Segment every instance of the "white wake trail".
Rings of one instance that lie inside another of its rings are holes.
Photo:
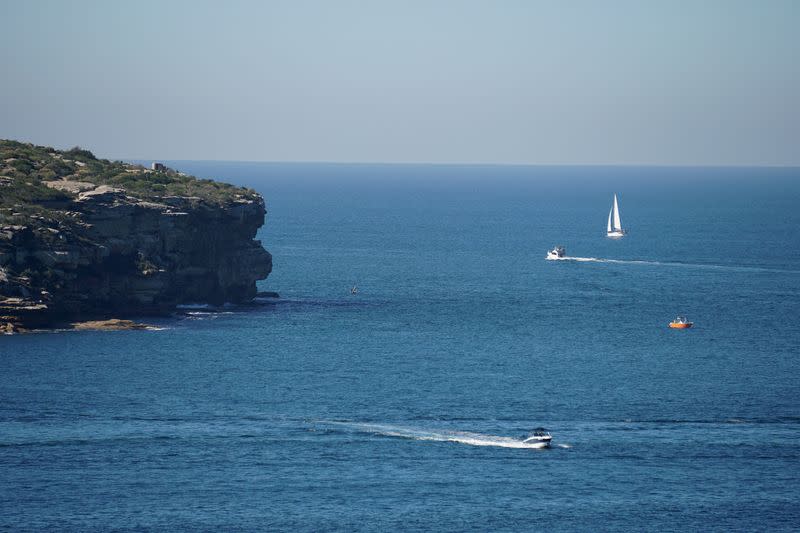
[[[521,440],[507,437],[460,431],[448,431],[444,430],[434,431],[391,425],[339,422],[325,422],[329,424],[344,426],[360,431],[379,435],[423,441],[453,442],[475,446],[486,446],[523,449],[541,449],[546,447],[541,443],[526,443]]]
[[[666,262],[645,260],[624,260],[588,257],[575,257],[569,256],[550,260],[555,261],[593,262],[598,263],[630,264],[692,268],[723,270],[746,272],[760,272],[777,273],[800,274],[799,270],[778,269],[774,268],[743,266],[696,263],[673,262],[667,261]]]
[[[615,263],[618,264],[635,264],[652,265],[656,266],[661,265],[688,266],[696,266],[692,265],[679,263],[665,263],[656,261],[638,260],[622,260],[587,257],[564,257],[559,260],[569,260],[579,262]]]

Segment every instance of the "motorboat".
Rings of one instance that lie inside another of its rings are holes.
[[[550,447],[552,439],[551,434],[544,428],[537,428],[524,438],[523,443],[533,446],[538,445],[538,447]]]
[[[627,232],[622,227],[620,218],[618,202],[616,193],[614,194],[613,203],[608,216],[607,229],[607,237],[612,238],[622,238]]]
[[[557,246],[552,250],[548,251],[546,258],[548,260],[555,260],[562,259],[566,257],[565,248],[562,246]]]
[[[669,327],[675,329],[687,329],[693,327],[693,322],[688,321],[687,317],[681,316],[677,316],[673,321],[669,323]]]
[[[358,293],[358,288],[355,284],[351,289],[350,291],[352,295],[354,295]]]

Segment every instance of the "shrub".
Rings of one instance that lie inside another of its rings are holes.
[[[83,149],[78,146],[76,146],[66,151],[63,154],[65,158],[69,159],[78,160],[84,162],[95,160],[97,159],[92,152],[88,150]]]

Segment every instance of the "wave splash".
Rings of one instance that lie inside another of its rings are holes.
[[[393,425],[338,422],[325,422],[329,424],[344,426],[362,432],[385,436],[423,441],[452,442],[475,446],[485,446],[522,449],[541,449],[546,447],[541,443],[526,443],[519,439],[507,437],[460,431],[439,430],[435,431]]]

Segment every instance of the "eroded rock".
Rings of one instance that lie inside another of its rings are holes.
[[[108,331],[125,330],[144,330],[153,327],[146,324],[137,323],[130,320],[116,319],[108,319],[106,320],[86,321],[73,323],[71,324],[73,329],[78,330],[104,330]]]

